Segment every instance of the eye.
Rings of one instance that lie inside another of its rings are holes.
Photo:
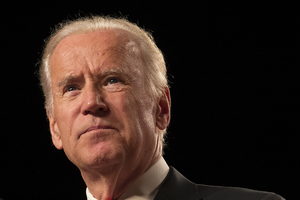
[[[79,87],[75,86],[71,85],[73,86],[66,86],[64,90],[64,93],[71,92],[79,89],[77,88]]]
[[[118,78],[109,78],[107,84],[115,84],[120,82]]]
[[[105,90],[113,92],[122,90],[122,89],[124,86],[124,81],[122,79],[115,77],[110,77],[112,78],[108,78],[105,83],[104,86]]]
[[[74,86],[71,86],[67,88],[67,92],[73,91],[78,89]]]

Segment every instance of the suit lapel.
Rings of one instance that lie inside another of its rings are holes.
[[[201,200],[201,196],[199,193],[195,184],[191,182],[187,179],[175,169],[172,167],[170,167],[169,173],[162,183],[159,189],[159,191],[154,199],[155,200]]]

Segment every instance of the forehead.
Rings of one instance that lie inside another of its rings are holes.
[[[58,45],[57,44],[56,50],[67,45],[85,46],[88,47],[92,44],[100,44],[100,46],[96,45],[100,48],[101,47],[109,46],[124,45],[125,42],[129,40],[128,33],[122,30],[117,29],[115,30],[101,30],[87,33],[71,35],[61,40]]]
[[[57,71],[74,69],[77,66],[81,66],[89,65],[97,68],[98,70],[103,68],[102,66],[108,63],[117,65],[122,63],[126,60],[127,63],[130,59],[135,59],[139,57],[137,54],[139,54],[136,47],[133,37],[130,37],[128,32],[121,30],[102,30],[89,33],[74,35],[69,36],[60,41],[53,53],[50,59],[50,67],[51,75]],[[132,51],[134,48],[135,52]]]
[[[100,31],[93,32],[82,34],[69,36],[61,40],[56,47],[51,57],[50,61],[61,57],[72,54],[81,53],[79,54],[85,53],[85,55],[94,51],[106,51],[106,50],[119,48],[120,49],[125,48],[127,43],[129,42],[129,38],[124,31],[116,30],[102,30]]]

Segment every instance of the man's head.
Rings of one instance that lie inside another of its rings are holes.
[[[40,72],[41,82],[45,96],[45,105],[48,115],[53,142],[58,149],[63,149],[70,160],[82,170],[89,168],[102,168],[122,164],[127,172],[134,168],[139,169],[151,164],[161,153],[164,132],[169,123],[170,115],[170,94],[167,86],[166,69],[162,54],[153,41],[151,36],[143,30],[123,19],[118,19],[98,17],[92,17],[70,22],[64,24],[54,32],[48,41],[44,51]]]

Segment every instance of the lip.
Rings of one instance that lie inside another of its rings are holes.
[[[96,126],[92,126],[88,128],[83,132],[81,133],[79,137],[81,137],[81,135],[82,135],[89,132],[96,130],[112,129],[115,129],[113,127],[106,125],[98,125]]]
[[[100,125],[96,126],[92,126],[87,129],[83,132],[83,134],[94,130],[105,129],[112,129],[112,127],[104,125]]]

